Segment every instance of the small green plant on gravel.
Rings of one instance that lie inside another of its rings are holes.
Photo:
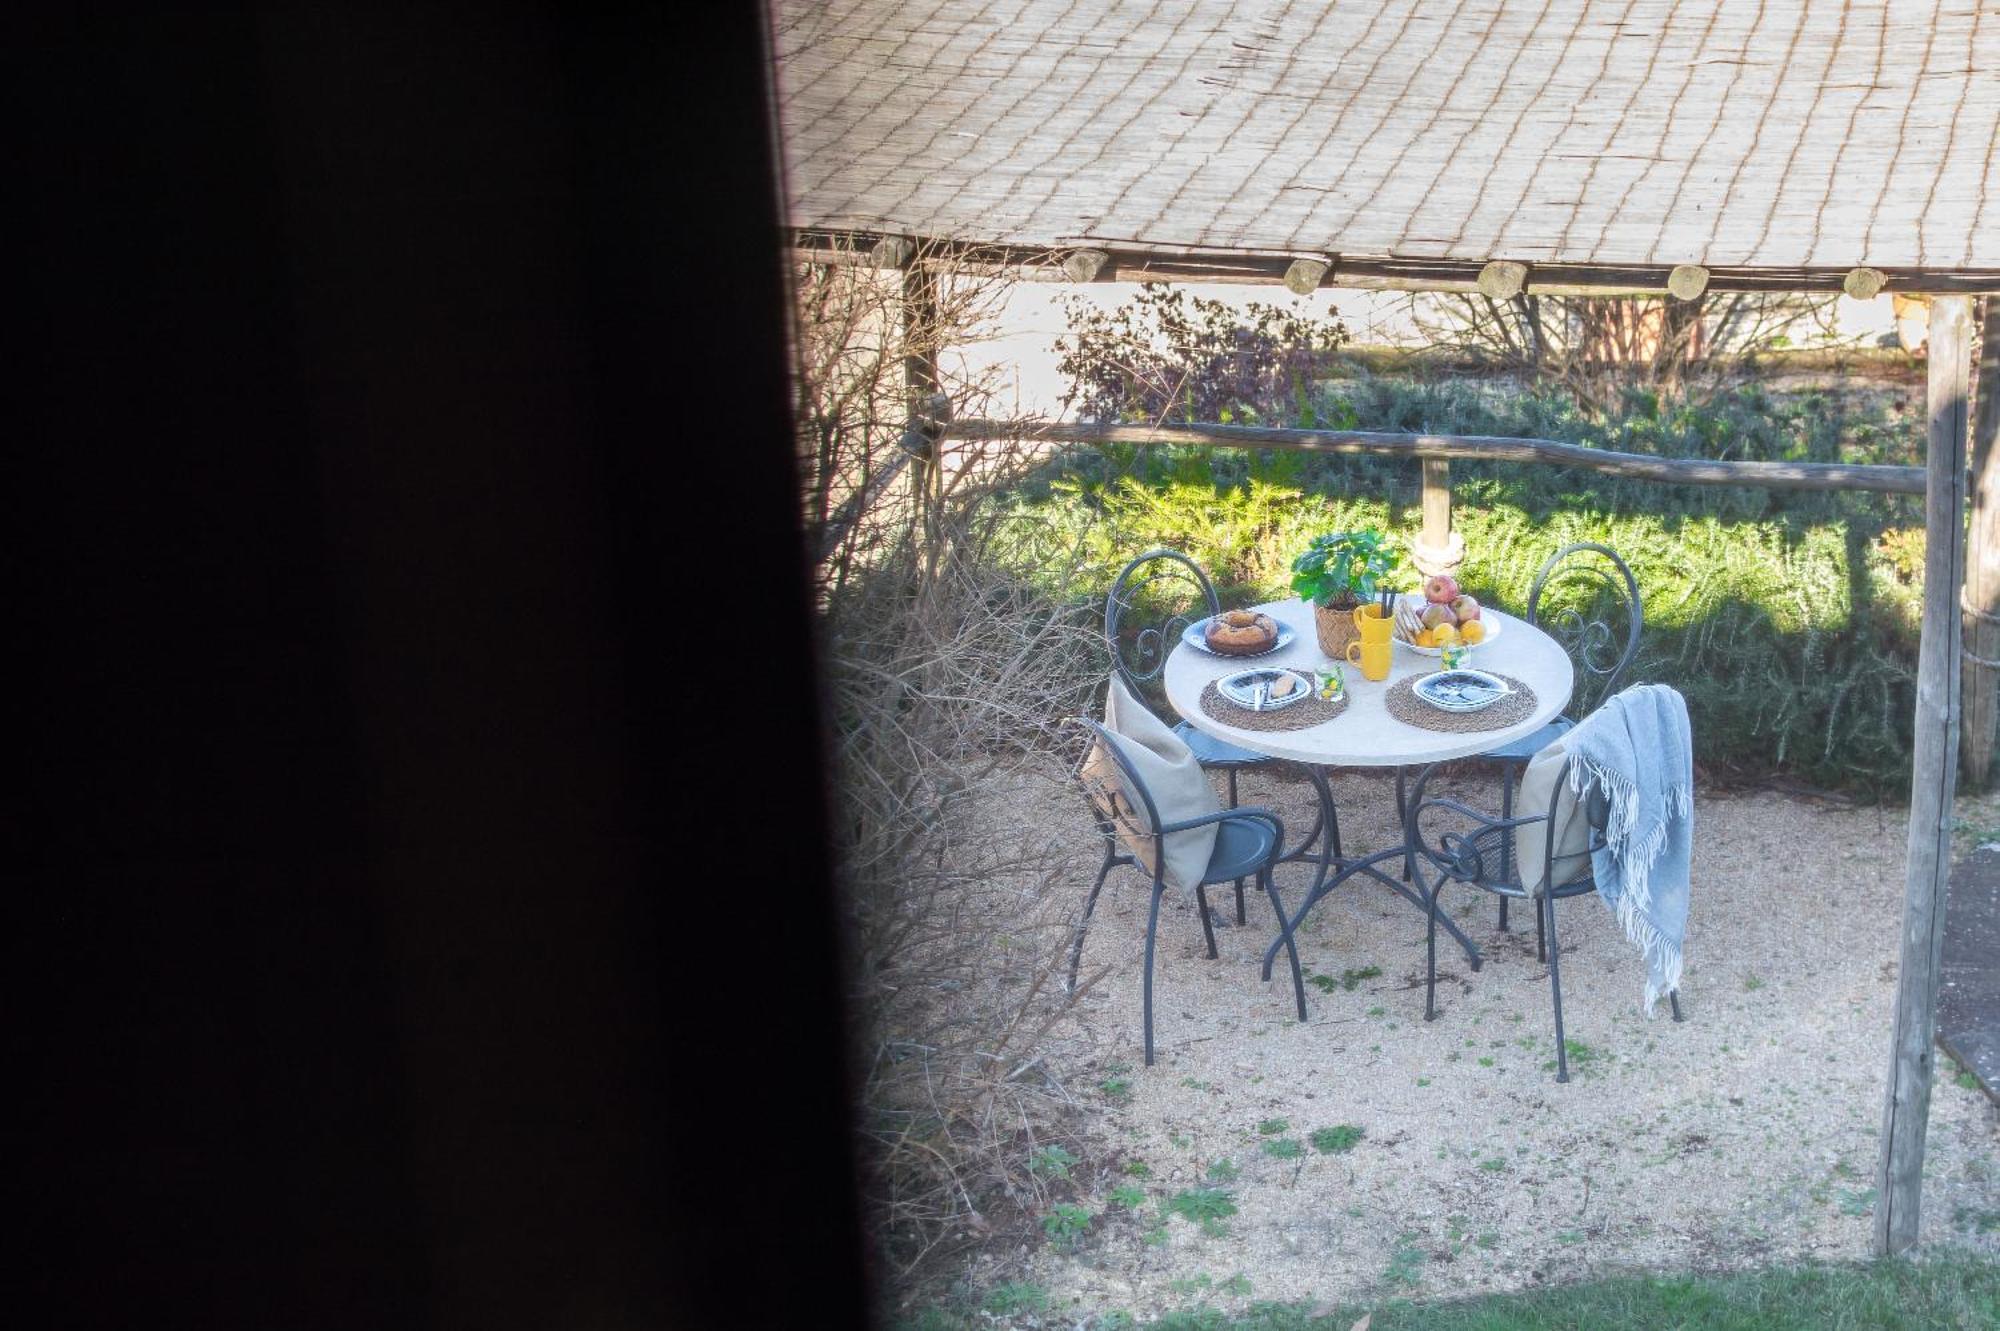
[[[1565,1230],[1557,1233],[1555,1237],[1557,1243],[1566,1246],[1573,1246],[1584,1242],[1584,1237],[1581,1232],[1573,1230]]]
[[[1187,1149],[1192,1143],[1192,1139],[1185,1134],[1177,1133],[1170,1133],[1168,1138],[1171,1144],[1179,1149]]]
[[[1315,986],[1325,993],[1332,993],[1340,984],[1340,980],[1336,977],[1315,972],[1307,976],[1307,982]]]
[[[1479,1168],[1484,1171],[1493,1173],[1504,1172],[1509,1168],[1506,1159],[1496,1157],[1480,1161]]]
[[[1106,1097],[1116,1103],[1124,1103],[1130,1099],[1132,1088],[1131,1080],[1122,1076],[1112,1076],[1100,1081],[1098,1088]]]
[[[1192,1223],[1200,1225],[1204,1233],[1218,1237],[1227,1233],[1225,1219],[1238,1213],[1232,1193],[1218,1188],[1199,1188],[1181,1191],[1168,1200],[1165,1209],[1167,1214],[1178,1215]]]
[[[1313,1130],[1310,1137],[1313,1148],[1324,1154],[1338,1154],[1350,1151],[1365,1137],[1365,1130],[1359,1126],[1346,1124]],[[1427,1079],[1419,1079],[1419,1085],[1427,1084]]]
[[[1414,1244],[1415,1235],[1405,1234],[1391,1253],[1390,1259],[1382,1278],[1384,1283],[1391,1286],[1409,1287],[1419,1283],[1421,1270],[1426,1260],[1426,1253]]]
[[[1142,1236],[1142,1242],[1148,1246],[1163,1246],[1168,1242],[1170,1235],[1163,1221],[1155,1224],[1147,1229]]]
[[[1006,1282],[990,1290],[982,1303],[983,1310],[1000,1317],[1020,1313],[1044,1313],[1048,1310],[1049,1298],[1047,1290],[1036,1284],[1024,1282]]]
[[[1152,1171],[1146,1162],[1138,1160],[1127,1161],[1122,1170],[1126,1175],[1141,1179],[1151,1178]]]
[[[1213,1287],[1213,1278],[1207,1273],[1198,1271],[1191,1276],[1171,1278],[1168,1283],[1169,1290],[1176,1295],[1184,1296],[1208,1290]]]
[[[1051,1245],[1059,1250],[1073,1250],[1087,1233],[1095,1216],[1087,1207],[1073,1203],[1063,1203],[1055,1206],[1043,1219],[1043,1229]]]
[[[1496,1062],[1494,1058],[1490,1056],[1482,1056],[1477,1059],[1478,1066],[1485,1068],[1491,1068],[1495,1066]]]
[[[1206,1179],[1212,1183],[1226,1183],[1235,1181],[1239,1175],[1240,1171],[1230,1158],[1225,1157],[1212,1162],[1206,1170]]]
[[[1134,1184],[1125,1184],[1113,1188],[1106,1194],[1107,1205],[1127,1210],[1136,1210],[1145,1201],[1145,1190]]]
[[[1839,1208],[1842,1214],[1852,1216],[1866,1215],[1872,1211],[1876,1196],[1876,1188],[1870,1188],[1862,1190],[1841,1189],[1839,1196]]]
[[[1290,1127],[1288,1120],[1280,1118],[1261,1120],[1257,1126],[1258,1133],[1265,1136],[1274,1136],[1288,1131]]]
[[[1570,1069],[1573,1073],[1586,1074],[1596,1071],[1606,1058],[1602,1051],[1581,1041],[1567,1039],[1564,1044]],[[1553,1058],[1544,1063],[1543,1070],[1549,1072],[1557,1071],[1557,1063]]]
[[[1297,1159],[1304,1155],[1304,1147],[1298,1139],[1289,1137],[1267,1139],[1261,1144],[1265,1155],[1280,1159]]]
[[[1483,1250],[1490,1250],[1497,1247],[1501,1239],[1500,1233],[1492,1231],[1486,1231],[1479,1234],[1475,1240],[1475,1245]]]
[[[1382,1006],[1376,1006],[1368,1009],[1366,1015],[1370,1017],[1382,1017],[1386,1015],[1386,1007]]]
[[[1252,1291],[1252,1283],[1245,1273],[1238,1272],[1222,1283],[1219,1287],[1221,1291],[1236,1297],[1247,1297]]]
[[[1051,1145],[1036,1150],[1029,1155],[1028,1166],[1031,1173],[1045,1178],[1066,1179],[1070,1178],[1070,1167],[1077,1163],[1077,1157],[1060,1145]]]
[[[1184,1077],[1179,1084],[1183,1087],[1200,1091],[1205,1091],[1211,1088],[1209,1083],[1192,1077]]]
[[[1744,977],[1743,987],[1746,992],[1755,992],[1763,988],[1765,983],[1761,977],[1752,974]]]
[[[1358,969],[1344,969],[1341,978],[1341,985],[1344,990],[1351,991],[1363,981],[1380,977],[1383,973],[1380,967],[1375,965],[1369,965]]]
[[[1132,1313],[1126,1310],[1111,1310],[1097,1315],[1088,1325],[1090,1331],[1130,1331],[1138,1325]]]

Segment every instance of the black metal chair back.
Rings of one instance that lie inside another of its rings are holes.
[[[1162,825],[1149,788],[1120,747],[1109,738],[1108,728],[1090,717],[1076,717],[1074,723],[1085,729],[1089,740],[1075,773],[1103,830],[1109,835],[1122,827],[1135,836],[1149,838],[1157,845]]]
[[[1114,667],[1129,689],[1156,711],[1168,715],[1161,677],[1166,663],[1188,625],[1220,612],[1220,603],[1211,579],[1193,559],[1173,549],[1158,548],[1142,553],[1123,567],[1106,598],[1105,633]]]
[[[1528,601],[1526,619],[1560,642],[1574,662],[1576,683],[1566,713],[1578,721],[1615,692],[1636,655],[1643,627],[1643,606],[1637,583],[1627,564],[1609,547],[1584,541],[1563,546],[1547,559],[1535,577]]]

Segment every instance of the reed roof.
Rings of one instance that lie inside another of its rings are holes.
[[[2000,273],[2000,5],[1993,0],[1338,0],[772,0],[778,107],[792,228],[922,236],[1021,247],[1119,246],[1168,251],[1627,266],[1690,264],[1756,270],[1875,268],[1935,273]]]

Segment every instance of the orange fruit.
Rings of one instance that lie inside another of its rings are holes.
[[[1461,639],[1468,645],[1476,644],[1483,640],[1485,633],[1485,629],[1482,623],[1476,619],[1463,625],[1458,631]]]
[[[1416,633],[1412,639],[1413,645],[1426,648],[1435,646],[1431,629],[1423,629]]]
[[[1432,631],[1433,645],[1440,647],[1446,646],[1458,640],[1460,635],[1457,626],[1447,623],[1435,626]]]

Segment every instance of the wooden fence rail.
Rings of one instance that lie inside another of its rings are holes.
[[[1925,494],[1925,468],[1917,466],[1735,461],[1659,457],[1592,448],[1545,439],[1480,436],[1337,431],[1200,424],[1162,426],[971,420],[954,423],[950,430],[956,437],[977,439],[1018,438],[1080,444],[1172,444],[1267,448],[1338,454],[1370,453],[1438,460],[1463,459],[1558,464],[1653,481],[1688,484],[1749,486],[1789,490],[1845,490],[1920,495]]]

